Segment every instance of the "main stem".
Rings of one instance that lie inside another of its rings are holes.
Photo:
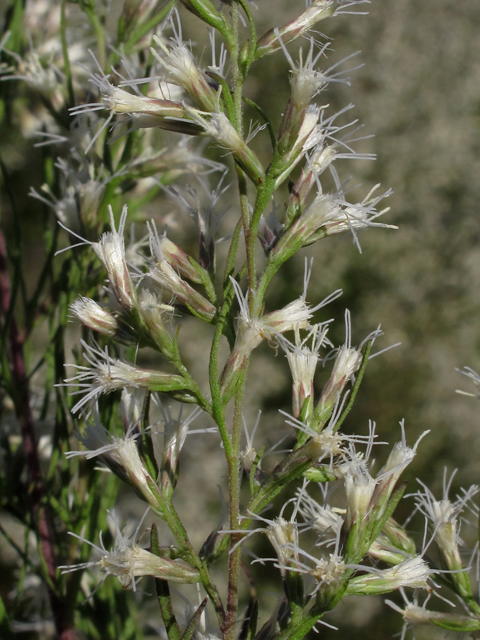
[[[233,640],[235,633],[235,626],[237,617],[238,601],[238,588],[241,563],[241,545],[237,545],[240,533],[233,533],[240,530],[240,488],[241,480],[240,447],[242,428],[242,415],[245,386],[247,371],[246,367],[238,390],[235,397],[232,437],[232,452],[228,460],[229,472],[230,535],[229,555],[227,610],[225,623],[223,631],[224,640]]]

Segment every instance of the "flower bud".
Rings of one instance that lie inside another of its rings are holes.
[[[193,282],[198,284],[202,283],[202,278],[199,274],[200,266],[179,247],[164,235],[158,237],[159,246],[161,253],[166,261],[181,274]]]
[[[165,412],[162,408],[164,432],[164,449],[160,472],[160,483],[162,494],[168,499],[170,499],[177,484],[179,469],[179,457],[185,441],[190,425],[196,418],[201,413],[201,409],[197,407],[185,420],[182,420],[182,410],[181,408],[177,419],[173,418],[169,407]]]
[[[362,360],[362,353],[357,349],[349,346],[346,344],[339,349],[329,381],[323,390],[320,398],[315,408],[311,426],[316,429],[320,428],[325,424],[332,414],[334,408],[345,387],[352,377],[360,367]]]
[[[314,0],[311,6],[306,9],[299,17],[278,29],[272,29],[263,35],[257,42],[257,51],[256,55],[257,59],[278,50],[280,47],[279,37],[286,44],[303,35],[318,22],[332,15],[335,12],[333,0]]]
[[[119,327],[117,319],[113,315],[91,299],[84,297],[80,297],[70,307],[73,314],[85,325],[91,329],[109,337],[115,337]]]
[[[377,537],[368,551],[369,555],[388,564],[394,565],[399,564],[405,560],[407,556],[414,556],[416,552],[416,546],[414,541],[409,537],[404,528],[399,525],[393,518],[389,518],[382,531]]]
[[[138,307],[139,313],[149,333],[149,336],[160,350],[168,359],[173,360],[178,356],[178,351],[176,343],[164,325],[163,316],[172,312],[173,308],[160,302],[156,295],[147,290],[142,290],[140,294]]]
[[[299,112],[296,108],[287,109],[282,124],[283,133],[279,139],[275,152],[275,156],[269,173],[276,176],[276,189],[286,179],[303,157],[306,152],[318,143],[320,134],[317,124],[320,111],[320,108],[315,105],[310,105]]]
[[[127,208],[125,204],[122,211],[118,232],[116,231],[112,208],[109,205],[109,213],[110,223],[112,231],[103,234],[100,241],[92,244],[94,250],[101,260],[107,272],[107,275],[114,294],[119,304],[128,311],[136,306],[137,301],[136,290],[133,284],[126,262],[124,236],[123,236],[127,213]]]
[[[210,533],[200,550],[199,555],[202,558],[209,564],[215,562],[225,551],[228,545],[229,539],[229,535],[223,532],[222,527],[219,527]]]
[[[213,137],[219,145],[231,151],[235,159],[250,178],[257,185],[263,183],[265,179],[265,173],[262,165],[259,159],[253,151],[240,136],[225,114],[221,112],[212,113],[205,117],[195,110],[188,107],[185,107],[187,113],[193,121],[203,128],[204,134]]]
[[[267,536],[269,540],[274,548],[278,558],[279,566],[283,581],[285,593],[289,602],[293,601],[299,604],[303,604],[303,579],[301,574],[297,571],[299,564],[299,559],[298,552],[299,548],[298,533],[298,526],[296,522],[289,522],[278,516],[269,526],[266,531]]]
[[[212,321],[216,313],[217,308],[179,276],[177,272],[164,260],[160,260],[155,267],[150,270],[149,275],[155,284],[159,285],[174,294],[177,299],[194,315],[208,322]]]

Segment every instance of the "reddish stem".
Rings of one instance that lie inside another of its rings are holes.
[[[29,394],[28,378],[25,363],[23,344],[24,339],[13,314],[10,319],[9,338],[9,354],[11,381],[10,389],[15,408],[16,418],[21,431],[27,467],[32,524],[36,531],[41,547],[50,582],[48,589],[52,612],[59,640],[75,640],[75,633],[71,623],[68,619],[67,608],[55,591],[57,564],[55,554],[53,529],[46,507],[41,505],[44,492],[41,471]],[[0,309],[3,319],[6,319],[11,303],[11,286],[7,263],[7,254],[5,237],[0,229]]]

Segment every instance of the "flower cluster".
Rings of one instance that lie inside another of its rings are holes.
[[[351,104],[333,114],[324,93],[338,82],[348,86],[352,56],[331,63],[331,43],[314,31],[327,19],[363,11],[368,0],[308,0],[304,11],[285,24],[273,24],[259,36],[251,6],[243,0],[181,0],[179,9],[159,1],[129,0],[119,4],[116,28],[107,3],[35,3],[37,13],[47,4],[46,24],[56,23],[59,39],[47,31],[44,45],[32,38],[23,57],[18,51],[18,32],[0,41],[2,79],[22,83],[37,96],[36,135],[46,157],[44,183],[30,192],[60,224],[45,226],[48,258],[31,301],[21,279],[10,286],[6,267],[0,296],[7,320],[23,300],[28,335],[43,312],[53,343],[38,365],[48,368],[41,414],[55,424],[50,465],[45,478],[24,391],[23,334],[14,325],[2,327],[10,337],[6,378],[27,443],[25,461],[8,442],[8,466],[28,489],[26,526],[35,530],[58,638],[73,638],[74,605],[98,573],[116,577],[122,588],[136,591],[141,577],[154,581],[167,640],[235,639],[243,597],[241,566],[253,582],[257,563],[271,562],[284,592],[261,628],[256,623],[267,611],[252,596],[238,637],[253,640],[283,640],[305,637],[347,595],[378,595],[400,590],[406,605],[400,610],[406,627],[424,623],[466,632],[480,631],[480,610],[467,569],[478,562],[478,542],[465,562],[464,528],[478,526],[477,485],[450,501],[452,475],[439,501],[425,485],[413,495],[417,511],[428,523],[421,549],[393,514],[406,489],[400,478],[417,454],[424,433],[409,447],[402,420],[400,438],[377,470],[372,453],[379,443],[375,423],[347,420],[377,340],[384,334],[379,326],[358,342],[352,338],[351,312],[344,311],[345,333],[338,341],[335,323],[340,289],[312,303],[312,276],[322,284],[319,263],[305,259],[303,286],[274,290],[283,265],[306,247],[340,234],[351,234],[356,252],[361,232],[396,228],[379,220],[389,209],[382,203],[392,192],[375,186],[356,202],[337,172],[337,160],[373,161],[375,155],[356,151],[358,121],[350,119]],[[283,408],[270,420],[281,434],[273,446],[259,413],[252,433],[248,434],[249,374],[267,348],[290,376],[291,390],[281,390]],[[247,96],[249,71],[267,55],[283,56],[290,86],[277,129],[267,113]],[[101,616],[117,616],[111,628],[133,637],[136,631],[113,579],[101,594],[102,605],[79,617],[79,635],[103,634]],[[145,516],[128,536],[111,511],[120,479],[152,516],[148,543],[142,544]],[[181,12],[186,10],[210,33],[211,64],[206,63],[182,31]],[[427,602],[447,586],[465,608],[465,615],[429,611]],[[215,470],[222,497],[220,522],[210,523],[208,486]],[[272,558],[257,557],[247,566],[253,533],[272,547]],[[184,621],[178,613],[178,599],[192,596],[191,584],[201,596]],[[212,438],[200,448],[190,447],[193,433]],[[289,44],[301,39],[307,43],[294,60]],[[245,122],[245,108],[255,110],[261,123]],[[60,373],[64,350],[70,354],[64,379]],[[427,558],[436,544],[439,559],[434,567]],[[479,387],[479,376],[468,367],[463,372]],[[202,501],[191,528],[192,503]],[[82,350],[71,348],[71,336],[79,339]],[[51,297],[44,295],[45,283],[52,279]],[[206,631],[206,603],[213,631]],[[10,21],[18,23],[21,2]],[[232,204],[236,180],[239,205]],[[11,513],[22,511],[17,498]],[[59,404],[50,412],[53,394]],[[416,590],[410,602],[406,589]]]

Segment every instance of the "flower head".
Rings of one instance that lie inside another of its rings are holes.
[[[64,574],[97,566],[107,575],[115,575],[124,588],[131,588],[136,591],[136,579],[146,576],[152,576],[156,578],[182,584],[198,582],[200,578],[197,570],[192,567],[182,560],[172,560],[168,558],[157,556],[138,545],[138,535],[143,519],[132,536],[125,536],[120,529],[113,513],[108,512],[109,516],[113,523],[115,530],[115,539],[113,548],[109,551],[105,548],[101,533],[98,546],[82,537],[70,532],[70,535],[91,546],[101,559],[75,565],[59,567]]]
[[[125,252],[124,230],[127,216],[127,208],[125,204],[122,210],[118,231],[116,231],[112,208],[109,205],[109,212],[111,231],[103,234],[99,241],[92,244],[93,249],[101,260],[105,268],[114,294],[119,304],[124,308],[128,310],[136,306],[137,300],[136,290],[133,284],[126,261]]]
[[[159,55],[155,48],[151,47],[152,54],[166,72],[169,81],[182,87],[198,104],[200,108],[206,111],[216,111],[218,99],[216,92],[212,89],[204,72],[199,68],[191,51],[182,41],[182,32],[178,13],[175,9],[169,20],[174,32],[170,47],[166,46],[158,36],[153,36],[153,40],[162,51],[164,56]],[[178,20],[175,26],[174,15]]]
[[[83,434],[78,434],[78,438],[87,449],[83,451],[70,451],[66,453],[67,459],[84,455],[86,459],[101,457],[107,466],[135,487],[148,503],[154,506],[158,506],[158,501],[151,487],[155,484],[140,457],[136,441],[139,434],[136,423],[130,426],[123,437],[110,434],[97,420],[93,423],[89,421],[86,430]]]
[[[81,389],[71,394],[73,395],[86,392],[84,396],[80,399],[72,409],[73,413],[85,408],[90,402],[95,400],[103,393],[109,393],[127,386],[149,388],[153,390],[169,391],[174,389],[185,388],[183,380],[180,376],[140,368],[121,360],[109,356],[107,346],[103,352],[98,346],[90,346],[82,340],[81,343],[85,350],[84,357],[91,366],[73,365],[78,371],[77,375],[67,378],[64,382],[65,386],[77,386]]]
[[[426,562],[419,556],[415,556],[385,570],[371,569],[369,574],[355,577],[350,580],[347,589],[347,593],[353,595],[374,595],[386,593],[404,587],[408,587],[418,589],[429,589],[428,580],[433,571],[428,566]]]

